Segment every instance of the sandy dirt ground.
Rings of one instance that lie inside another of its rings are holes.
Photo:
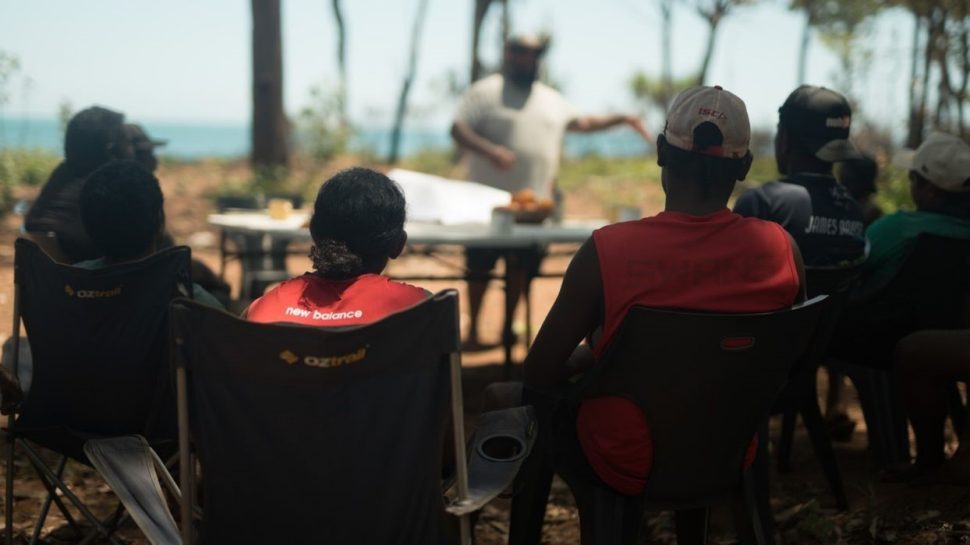
[[[881,483],[867,453],[865,435],[857,404],[850,411],[860,425],[850,442],[836,444],[836,452],[850,497],[850,511],[838,513],[803,429],[797,428],[791,473],[772,472],[772,503],[781,536],[787,544],[843,543],[862,544],[885,543],[942,544],[970,543],[970,488],[938,486],[924,487]],[[205,216],[212,211],[212,198],[223,180],[244,177],[242,165],[202,164],[163,167],[159,174],[165,191],[169,229],[180,243],[191,243],[193,254],[218,271],[217,233],[206,226]],[[464,385],[467,426],[472,429],[481,406],[483,389],[488,383],[503,378],[501,349],[464,354],[465,374]],[[14,528],[20,538],[28,536],[45,494],[22,454],[16,460]],[[550,544],[578,543],[578,517],[571,496],[563,483],[556,481],[548,508],[543,542]],[[0,219],[0,339],[8,337],[11,330],[13,262],[13,243],[21,218],[10,215]],[[72,491],[94,506],[97,514],[108,515],[116,504],[112,492],[89,467],[71,462],[65,474]],[[508,527],[508,500],[497,500],[483,511],[475,530],[479,545],[505,544]],[[499,283],[493,282],[486,296],[482,325],[482,341],[498,341],[502,318],[503,294]],[[558,291],[559,278],[537,279],[532,292],[532,332],[537,332]],[[644,543],[675,543],[673,523],[670,513],[649,514],[644,523]],[[43,544],[75,543],[62,515],[53,510],[42,531]],[[597,217],[607,213],[587,195],[579,193],[567,195],[567,214],[576,217]],[[734,543],[733,527],[727,508],[714,512],[712,543]],[[421,258],[405,257],[390,266],[391,274],[448,270]],[[462,308],[467,308],[465,286],[451,282],[419,282],[431,291],[454,287],[460,291]],[[654,187],[642,208],[647,215],[659,210],[661,199],[659,188]],[[131,523],[119,533],[128,544],[148,543]],[[543,267],[546,272],[562,271],[568,263],[566,256],[547,260]],[[307,269],[308,259],[295,255],[287,264],[294,275]],[[225,275],[238,293],[238,267],[230,263]],[[515,331],[524,332],[524,311],[520,308],[515,321]],[[518,344],[514,354],[518,362],[525,356],[525,343]],[[24,188],[18,196],[30,199],[33,191]],[[820,391],[824,392],[824,380],[820,379]],[[461,320],[467,326],[467,314]]]

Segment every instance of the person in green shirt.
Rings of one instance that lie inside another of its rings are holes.
[[[917,150],[909,173],[913,200],[917,211],[902,211],[882,217],[870,225],[866,232],[870,245],[870,254],[864,266],[861,285],[852,298],[863,301],[874,297],[894,279],[912,250],[919,235],[925,233],[951,238],[970,239],[970,145],[954,136],[939,131],[930,135]]]
[[[74,263],[75,267],[97,269],[120,263],[137,260],[153,254],[158,248],[165,231],[164,198],[157,178],[142,165],[133,160],[120,160],[111,162],[94,171],[88,178],[80,195],[80,212],[84,228],[97,248],[103,253],[103,257]],[[209,306],[222,309],[223,305],[212,295],[197,284],[193,284],[193,299]]]

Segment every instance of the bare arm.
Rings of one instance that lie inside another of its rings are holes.
[[[524,364],[524,379],[527,386],[538,387],[557,385],[579,370],[568,362],[583,338],[601,324],[603,315],[602,282],[594,241],[590,238],[577,252],[566,271],[560,291],[536,338]]]
[[[578,117],[572,120],[567,126],[567,130],[573,132],[594,132],[604,130],[622,124],[628,125],[649,142],[653,140],[652,136],[645,126],[640,118],[634,115],[618,114],[610,114],[612,115],[589,116]]]
[[[803,258],[800,252],[799,246],[790,234],[786,232],[786,236],[787,236],[791,245],[798,278],[800,287],[794,303],[796,304],[804,302],[807,298],[807,287],[806,276]]]
[[[513,152],[507,148],[494,143],[479,135],[466,123],[462,121],[455,121],[451,128],[451,136],[459,145],[473,152],[483,156],[493,163],[499,170],[508,170],[515,164],[515,156]]]

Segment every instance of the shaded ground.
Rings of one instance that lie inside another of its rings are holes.
[[[782,536],[787,544],[845,543],[858,544],[884,543],[941,544],[970,543],[970,488],[936,486],[919,488],[879,483],[867,456],[864,430],[858,429],[851,442],[835,446],[850,498],[850,511],[838,514],[802,427],[796,432],[792,474],[772,474],[772,504]],[[247,176],[243,165],[211,164],[163,167],[160,175],[166,195],[166,209],[170,229],[180,242],[190,242],[195,255],[217,269],[216,237],[204,224],[212,203],[207,197]],[[502,379],[501,353],[499,349],[464,356],[466,368],[464,384],[467,425],[471,429],[481,404],[482,389],[491,381]],[[569,491],[557,480],[547,512],[544,542],[552,544],[578,543],[578,519]],[[13,240],[21,218],[8,216],[0,220],[0,341],[11,332]],[[45,494],[22,456],[17,459],[15,530],[20,534],[29,533]],[[73,491],[94,506],[99,514],[109,514],[114,506],[114,498],[107,486],[87,467],[69,463],[65,478]],[[485,545],[506,543],[508,500],[499,500],[486,508],[476,528],[478,543]],[[588,193],[579,188],[566,196],[568,215],[594,217],[608,214],[598,194],[607,183],[632,184],[641,182],[605,180]],[[502,294],[499,285],[493,285],[486,297],[482,327],[483,341],[497,341],[501,324]],[[558,279],[539,279],[533,290],[533,332],[537,330],[558,291]],[[671,516],[653,513],[645,522],[645,543],[675,543]],[[618,194],[635,193],[645,214],[658,212],[662,196],[656,183],[647,183],[634,189],[617,187]],[[64,535],[64,519],[53,511],[44,529],[45,543],[54,544],[73,542]],[[714,543],[731,543],[732,533],[729,515],[723,510],[714,514]],[[425,273],[442,266],[415,259],[404,259],[392,265],[391,273],[402,274],[417,269]],[[121,534],[130,544],[147,544],[135,527],[126,527]],[[430,290],[458,287],[465,308],[464,287],[440,282],[420,283]],[[307,268],[307,259],[296,256],[288,263],[293,274]],[[556,257],[545,264],[547,271],[563,270],[568,259]],[[238,277],[238,269],[230,265],[226,275],[233,283]],[[515,329],[525,330],[521,308]],[[525,348],[516,348],[516,358],[521,361]],[[29,197],[32,191],[24,189],[20,196]],[[856,404],[854,418],[861,420]]]

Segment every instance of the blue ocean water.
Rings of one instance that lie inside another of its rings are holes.
[[[168,144],[159,150],[160,155],[184,159],[194,159],[206,157],[233,158],[245,156],[249,150],[249,125],[242,123],[145,122],[141,123],[152,137],[167,140]],[[62,153],[62,135],[59,122],[52,118],[5,117],[0,120],[0,148],[40,148]],[[626,157],[646,154],[650,148],[639,136],[624,128],[592,134],[568,134],[564,145],[567,156],[581,156],[591,154],[614,157]],[[402,135],[401,150],[404,156],[412,155],[426,149],[449,149],[452,144],[447,127],[435,128],[407,128]],[[358,151],[368,151],[382,158],[389,152],[390,128],[357,128],[351,142],[351,148]]]

